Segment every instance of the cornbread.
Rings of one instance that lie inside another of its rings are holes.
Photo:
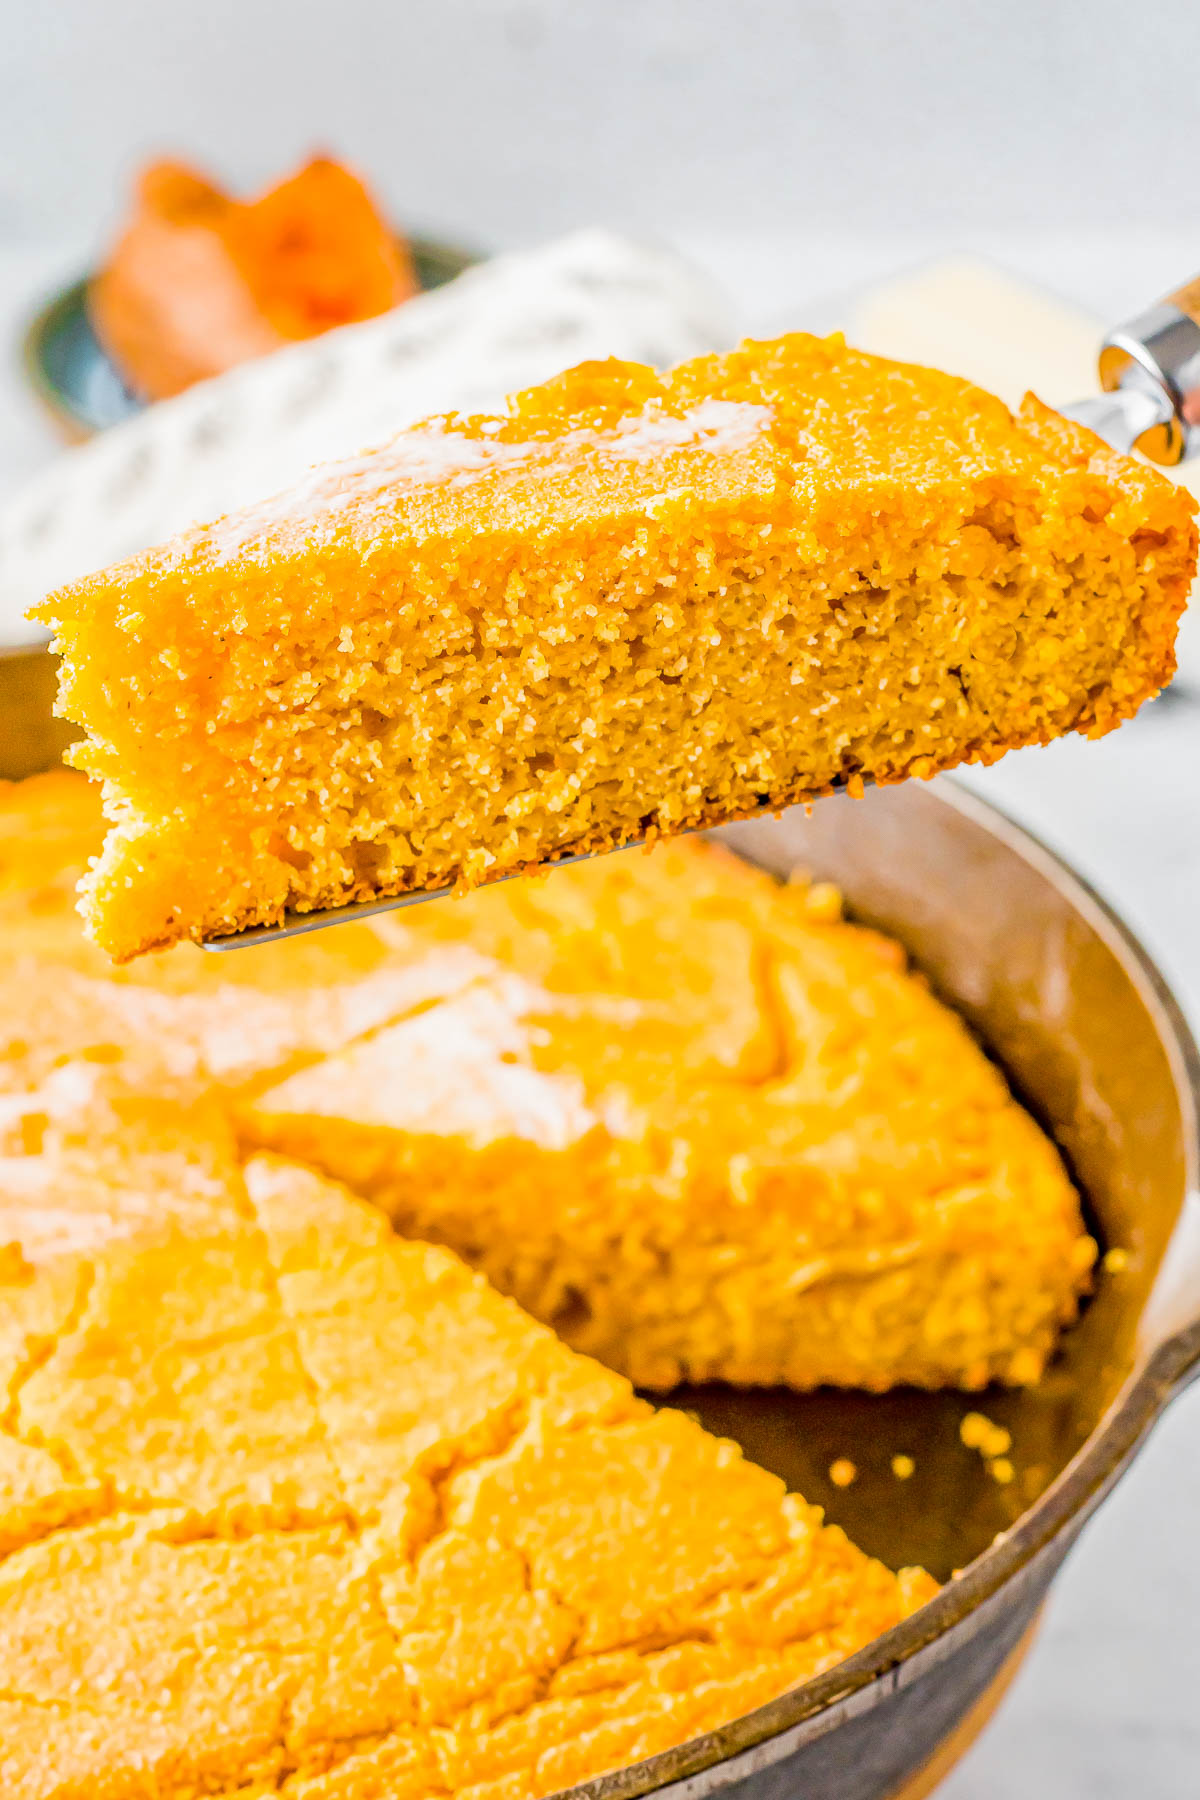
[[[965,1414],[960,1424],[960,1439],[965,1447],[978,1450],[985,1459],[992,1459],[1006,1454],[1012,1446],[1011,1433],[978,1411],[971,1411]]]
[[[444,941],[456,930],[516,963],[257,1092],[239,1111],[247,1140],[318,1168],[382,1207],[402,1233],[448,1244],[572,1344],[652,1389],[690,1381],[882,1387],[1033,1383],[1085,1288],[1096,1252],[1060,1158],[960,1023],[906,968],[898,945],[830,915],[828,895],[784,887],[713,846],[687,840],[632,857],[611,859],[426,909],[400,929]],[[709,991],[681,979],[677,1006],[649,972],[668,908],[684,949],[659,969],[699,972],[689,939],[719,928],[726,961],[703,961]],[[547,957],[555,912],[568,916],[560,961]],[[587,940],[592,961],[570,954]]]
[[[65,652],[61,709],[88,733],[74,760],[103,781],[112,832],[85,889],[88,930],[118,960],[182,938],[205,939],[300,911],[428,887],[475,884],[540,862],[785,805],[842,784],[903,779],[1078,730],[1095,736],[1117,725],[1171,676],[1175,627],[1196,562],[1190,497],[1029,398],[1018,413],[959,379],[849,351],[840,340],[796,335],[685,364],[664,378],[637,364],[588,364],[514,398],[503,416],[434,418],[360,458],[319,469],[299,488],[64,589],[38,608]]]
[[[400,948],[362,924],[294,942],[268,946],[252,957],[216,959],[187,944],[121,969],[84,937],[74,905],[75,886],[104,840],[98,789],[64,769],[15,784],[0,784],[0,1132],[4,1095],[29,1092],[80,1064],[118,1071],[126,1084],[184,1096],[217,1087],[232,1094],[277,1077],[444,993],[452,993],[494,966],[464,945]]]
[[[830,888],[779,885],[713,845],[686,839],[232,957],[214,958],[187,944],[116,970],[84,937],[68,902],[69,881],[101,839],[98,809],[87,829],[81,777],[63,772],[0,793],[0,843],[34,845],[26,909],[13,849],[0,880],[0,1150],[29,1151],[101,1081],[226,1109],[249,1149],[273,1148],[339,1179],[384,1210],[404,1234],[446,1243],[570,1343],[648,1388],[668,1389],[682,1379],[870,1387],[1035,1382],[1087,1282],[1095,1251],[1061,1161],[961,1025],[906,968],[898,946],[843,921]]]
[[[175,1800],[282,1792],[301,1800],[498,1794],[527,1800],[652,1753],[725,1721],[832,1665],[904,1617],[936,1590],[920,1570],[890,1574],[779,1482],[677,1412],[653,1412],[619,1377],[572,1353],[443,1249],[398,1241],[378,1212],[287,1162],[258,1156],[241,1169],[220,1113],[111,1094],[52,1130],[36,1155],[0,1160],[0,1347],[8,1396],[0,1436],[0,1788],[8,1800]]]

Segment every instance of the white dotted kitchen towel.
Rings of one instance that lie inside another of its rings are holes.
[[[430,412],[492,409],[508,394],[583,360],[613,356],[665,365],[727,344],[731,331],[724,300],[701,274],[671,253],[597,230],[581,232],[538,250],[499,257],[377,319],[338,330],[242,366],[158,405],[60,457],[0,506],[0,644],[28,643],[44,636],[24,619],[27,609],[55,587],[237,507],[264,499],[300,477],[315,462],[355,453]]]

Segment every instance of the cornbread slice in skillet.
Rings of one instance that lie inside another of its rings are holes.
[[[246,1138],[324,1171],[378,1204],[403,1233],[448,1244],[572,1344],[652,1389],[700,1380],[867,1387],[1033,1383],[1087,1286],[1095,1252],[1062,1161],[961,1023],[906,966],[900,946],[842,920],[830,890],[783,886],[713,846],[690,840],[421,909],[417,922],[396,928],[443,945],[457,932],[510,967],[262,1090],[239,1111]],[[722,928],[725,959],[691,965],[684,947],[708,925]],[[757,1017],[749,1024],[735,929],[744,933],[758,988]],[[678,1007],[663,1004],[672,967],[681,971]]]
[[[37,609],[64,650],[61,709],[88,733],[73,759],[103,781],[112,831],[85,893],[89,930],[116,959],[360,898],[486,880],[545,860],[785,805],[843,782],[901,780],[1076,730],[1098,735],[1120,722],[1171,676],[1175,628],[1196,563],[1190,497],[1030,399],[1018,415],[963,381],[798,334],[683,365],[664,379],[636,364],[585,365],[517,397],[500,416],[432,419],[364,457],[319,469],[299,488],[64,589]]]
[[[832,1665],[910,1612],[935,1590],[919,1570],[890,1575],[773,1478],[678,1413],[651,1411],[620,1378],[570,1351],[444,1249],[396,1240],[379,1214],[307,1172],[263,1156],[238,1170],[218,1120],[126,1097],[54,1131],[5,1193],[4,1236],[15,1247],[0,1285],[0,1319],[26,1342],[11,1373],[4,1444],[42,1449],[64,1490],[55,1509],[45,1504],[46,1469],[28,1472],[45,1508],[0,1564],[0,1784],[7,1800],[191,1800],[198,1794],[351,1797],[495,1792],[533,1797],[683,1740]],[[32,1289],[47,1300],[36,1321],[26,1300]]]

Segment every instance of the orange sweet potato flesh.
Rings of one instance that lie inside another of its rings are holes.
[[[417,285],[409,253],[385,221],[359,176],[335,161],[319,156],[253,201],[235,200],[188,166],[164,159],[147,166],[139,181],[134,212],[109,261],[90,286],[89,310],[96,333],[132,387],[150,399],[167,397],[239,363],[331,328],[375,316],[414,294]]]

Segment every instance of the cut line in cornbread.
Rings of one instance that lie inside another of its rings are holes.
[[[359,899],[486,880],[548,860],[774,808],[865,778],[893,782],[1078,730],[1095,735],[1116,726],[1171,677],[1175,628],[1196,563],[1190,498],[1030,398],[1017,415],[966,382],[798,335],[685,364],[663,379],[639,364],[588,364],[514,398],[504,416],[433,419],[359,459],[318,469],[302,487],[60,591],[38,609],[64,651],[61,709],[88,733],[74,760],[104,782],[112,833],[85,890],[89,930],[119,960],[184,937],[202,940]]]
[[[38,1155],[1,1162],[0,1369],[9,1399],[0,1434],[0,1781],[6,1800],[184,1800],[283,1793],[298,1800],[495,1795],[529,1800],[634,1761],[726,1722],[835,1664],[904,1618],[937,1590],[919,1569],[890,1574],[773,1477],[678,1412],[652,1410],[617,1376],[573,1353],[444,1249],[397,1240],[380,1214],[306,1171],[265,1156],[240,1169],[219,1116],[126,1098],[56,1131]]]

